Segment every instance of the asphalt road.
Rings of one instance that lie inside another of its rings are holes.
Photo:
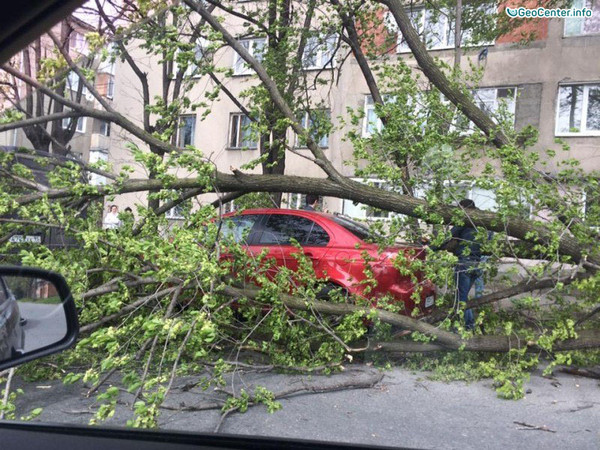
[[[18,302],[21,317],[27,319],[27,321],[23,328],[25,332],[25,341],[24,350],[26,352],[41,348],[59,341],[66,335],[67,327],[64,311],[62,304],[42,304],[31,302]]]
[[[220,431],[224,433],[288,437],[402,447],[444,449],[600,449],[600,386],[599,381],[558,373],[552,379],[535,372],[526,387],[532,391],[522,400],[512,401],[498,399],[489,380],[468,384],[461,382],[446,383],[428,380],[425,373],[416,374],[401,368],[383,372],[383,378],[371,388],[299,395],[281,400],[283,408],[270,415],[262,405],[251,407],[245,414],[232,414],[223,421]],[[79,385],[66,386],[59,382],[21,384],[26,392],[17,403],[18,413],[24,414],[36,407],[45,407],[38,421],[86,424],[98,406],[93,399],[84,398],[85,386]],[[371,367],[355,365],[343,373],[330,376],[307,376],[252,374],[229,376],[226,389],[252,391],[254,386],[261,385],[277,393],[301,386],[310,391],[316,388],[359,382],[379,376],[379,372]],[[170,409],[161,412],[160,428],[211,433],[222,418],[219,410],[183,412]],[[222,396],[217,392],[196,388],[184,391],[183,386],[200,378],[189,377],[176,380],[172,394],[164,404],[170,408],[201,406]],[[123,392],[115,416],[106,423],[121,426],[133,415],[129,406],[132,395]]]

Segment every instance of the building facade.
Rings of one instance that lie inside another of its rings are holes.
[[[539,130],[539,139],[533,150],[541,152],[549,148],[558,149],[557,137],[569,145],[570,151],[558,154],[557,159],[577,158],[588,171],[600,170],[600,6],[594,1],[592,18],[554,19],[541,19],[525,25],[495,40],[465,50],[460,67],[468,73],[472,65],[483,68],[483,78],[473,93],[479,106],[491,112],[503,107],[513,114],[516,130],[532,125]],[[346,176],[354,176],[353,167],[345,164],[352,156],[352,143],[343,139],[346,130],[339,128],[342,123],[348,123],[348,108],[365,111],[361,132],[366,136],[380,125],[374,117],[374,106],[358,64],[352,57],[342,62],[330,57],[337,42],[333,37],[319,40],[304,63],[306,72],[313,71],[323,78],[337,76],[334,83],[315,88],[312,94],[315,104],[325,105],[323,113],[331,117],[334,129],[328,136],[319,136],[319,144],[337,169]],[[177,142],[181,146],[190,145],[198,147],[223,171],[240,167],[259,156],[258,144],[247,128],[249,120],[229,98],[222,96],[210,105],[212,111],[205,117],[191,111],[181,116]],[[432,55],[451,64],[454,58],[453,25],[447,20],[430,21],[431,14],[417,7],[410,11],[416,27],[428,44]],[[126,63],[118,63],[114,99],[116,109],[131,118],[141,121],[141,91],[131,70]],[[225,79],[226,86],[235,97],[258,79],[231,48],[220,48],[213,57],[219,69],[232,69],[233,76]],[[310,153],[291,134],[289,142],[294,142],[296,153],[287,152],[286,173],[307,176],[324,176],[320,169],[297,154]],[[324,209],[360,218],[381,218],[382,214],[340,199],[326,198]],[[386,40],[392,35],[396,42],[387,55],[393,58],[403,58],[416,69],[416,63],[399,33],[391,25],[383,25],[377,32]],[[128,136],[115,130],[109,159],[115,166],[132,165],[131,154],[127,148]],[[465,194],[484,209],[494,210],[495,206],[493,193],[465,185]],[[140,52],[135,58],[142,69],[147,71],[150,83],[157,87],[161,80],[154,67],[155,59]],[[192,101],[203,101],[210,79],[201,76],[189,94]],[[251,54],[258,55],[265,42],[264,38],[244,37],[241,42]],[[144,194],[130,194],[117,200],[123,207],[145,201]],[[291,193],[284,195],[284,204],[289,207],[302,207],[302,196]],[[533,39],[524,45],[520,43],[524,31],[533,34]],[[242,27],[234,19],[226,28],[234,33]],[[133,177],[146,175],[141,168],[134,165]],[[545,170],[555,173],[559,168],[552,162]],[[307,115],[302,118],[303,126],[309,124],[311,118]]]
[[[86,163],[107,160],[110,146],[110,123],[88,117],[80,117],[76,119],[68,118],[38,127],[38,134],[43,137],[38,141],[30,139],[23,129],[17,129],[0,134],[0,145],[10,147],[21,147],[73,157]],[[113,63],[101,63],[91,55],[86,35],[95,30],[91,25],[73,15],[55,25],[51,31],[65,47],[73,60],[96,71],[95,86],[99,93],[111,101],[114,93],[115,68]],[[24,118],[35,117],[57,111],[56,104],[28,87],[21,80],[7,76],[1,108],[21,111]],[[33,79],[38,79],[43,68],[43,59],[55,57],[56,47],[49,35],[43,35],[13,57],[9,63]],[[81,83],[75,72],[69,72],[65,81],[64,95],[68,98],[95,107],[99,107],[98,102]],[[99,183],[98,176],[92,175],[92,183]]]

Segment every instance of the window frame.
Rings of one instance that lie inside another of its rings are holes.
[[[316,109],[308,110],[302,112],[302,117],[300,123],[301,127],[306,131],[310,118],[310,113],[314,111],[320,111],[325,113],[329,115],[329,119],[331,120],[331,110],[328,108],[318,108]],[[329,149],[329,141],[330,133],[322,136],[317,143],[320,149]],[[295,148],[302,149],[306,149],[307,147],[306,142],[302,143],[300,140],[300,136],[296,134],[295,144]],[[323,140],[325,140],[325,145],[321,145]],[[315,138],[313,135],[313,141]],[[310,132],[310,129],[307,130]]]
[[[283,195],[284,201],[288,209],[297,210],[302,210],[306,203],[305,198],[306,200],[306,194],[300,194],[291,192],[293,193],[286,193]]]
[[[184,216],[181,214],[177,212],[181,210],[182,205],[183,201],[182,203],[171,208],[165,212],[165,217],[170,220],[184,220]]]
[[[474,181],[466,180],[445,180],[442,184],[446,187],[451,187],[459,189],[464,189],[465,193],[463,197],[475,200],[475,197],[484,197],[488,194],[482,189],[477,187]],[[342,215],[357,221],[363,220],[368,222],[379,221],[388,221],[395,217],[402,216],[402,214],[391,212],[390,211],[386,217],[368,216],[369,206],[362,204],[357,205],[363,214],[359,216],[349,214],[346,210],[346,206],[350,200],[342,199]],[[425,198],[427,191],[431,186],[427,184],[415,188],[415,198]],[[366,181],[373,186],[379,183],[388,183],[388,181],[378,178],[371,178]],[[497,211],[496,199],[488,196],[487,198],[493,200],[494,208],[486,208],[485,211]],[[365,178],[352,178],[353,180],[361,183],[365,182]],[[531,216],[532,205],[529,205]],[[475,193],[475,189],[481,190]]]
[[[451,22],[448,18],[449,10],[444,8],[439,14],[444,17],[444,30],[445,42],[443,45],[429,46],[426,41],[427,37],[425,34],[428,23],[426,20],[429,10],[424,6],[415,6],[417,7],[406,8],[405,10],[410,19],[411,14],[417,13],[420,14],[418,27],[416,31],[425,41],[426,47],[428,51],[448,50],[455,48],[455,43],[448,44],[449,26]],[[391,21],[387,16],[386,19],[388,32],[397,33],[396,46],[396,54],[408,54],[412,52],[403,40],[403,36],[398,28],[396,23]],[[468,46],[475,47],[494,46],[495,42],[484,41],[474,44]],[[466,46],[462,43],[470,34],[470,30],[463,29],[461,37],[461,49]],[[455,36],[453,31],[452,36]],[[436,25],[440,23],[437,21]]]
[[[75,132],[83,134],[85,134],[86,130],[86,118],[85,116],[81,116],[77,118],[77,124],[76,122]],[[71,125],[72,121],[75,118],[71,117],[67,117],[62,119],[61,125],[62,129],[67,129]]]
[[[388,221],[399,214],[391,211],[387,212],[387,216],[373,216],[368,214],[370,206],[360,203],[353,205],[359,208],[364,214],[360,216],[354,216],[349,214],[345,211],[346,209],[347,202],[354,203],[350,200],[344,199],[342,201],[342,214],[356,221],[356,219],[364,220],[369,221]],[[369,178],[367,179],[358,177],[354,177],[352,180],[360,183],[374,187],[378,187],[379,184],[389,183],[389,181],[378,178]]]
[[[501,86],[497,86],[481,87],[471,90],[474,99],[474,103],[479,107],[480,99],[476,99],[477,92],[487,90],[495,90],[494,103],[494,107],[491,113],[490,117],[495,123],[494,115],[498,109],[499,105],[498,98],[498,91],[502,89],[513,89],[513,99],[512,101],[514,106],[513,119],[513,127],[516,122],[516,114],[517,102],[519,87],[518,85],[509,86],[505,85]],[[457,111],[457,116],[456,114],[450,127],[450,131],[458,131],[461,136],[465,136],[473,134],[476,130],[476,128],[472,121],[469,121],[469,125],[467,129],[462,130],[458,128],[457,120],[458,122],[460,112]]]
[[[165,212],[165,218],[169,219],[170,220],[183,220],[186,218],[178,211],[183,211],[187,203],[191,208],[192,204],[191,199],[186,199],[177,205],[169,209]]]
[[[589,86],[597,86],[600,90],[600,81],[598,82],[577,82],[561,83],[558,85],[556,97],[555,128],[555,137],[589,137],[600,136],[600,130],[587,131],[587,116],[589,104]],[[561,88],[569,86],[583,86],[583,96],[581,110],[581,131],[575,132],[567,131],[569,132],[559,131],[560,105]]]
[[[108,151],[101,149],[92,149],[89,153],[88,162],[91,164],[101,161],[106,162],[108,161]],[[101,175],[91,172],[88,174],[88,178],[90,185],[103,185],[107,183],[107,178]],[[99,159],[96,155],[103,155]],[[94,157],[91,156],[94,155]]]
[[[109,121],[100,120],[99,134],[104,135],[102,136],[110,137],[111,126],[111,122]]]
[[[76,30],[72,30],[69,36],[69,49],[77,52],[81,54],[85,54],[88,50],[88,46],[86,36]]]
[[[107,98],[112,100],[114,97],[115,82],[115,78],[113,74],[109,74],[108,79],[106,92],[106,96]]]
[[[181,114],[178,119],[177,135],[176,142],[176,146],[180,147],[191,146],[195,146],[195,140],[196,114]],[[182,118],[192,118],[191,143],[182,145],[181,141],[182,137],[181,138],[181,133],[184,128],[182,125]]]
[[[368,119],[368,111],[371,110],[375,113],[376,105],[373,99],[371,94],[364,94],[364,101],[363,110],[364,114],[362,128],[362,138],[371,138],[374,134],[382,132],[384,128],[383,123],[377,115],[377,120],[375,124],[375,132],[369,132],[368,129],[369,120]],[[389,102],[396,102],[396,97],[392,95],[388,94],[383,94],[383,99],[384,103]],[[371,103],[369,105],[369,99],[371,99]]]
[[[246,146],[240,145],[244,142],[243,134],[244,128],[249,124],[243,125],[243,118],[247,118],[250,122],[250,118],[245,114],[241,112],[234,112],[230,114],[228,126],[227,143],[227,149],[234,150],[241,150],[245,149],[250,150],[256,150],[259,146],[259,140],[256,136],[256,140],[251,142],[252,145]],[[235,145],[233,145],[233,123],[236,116],[237,118],[236,133]]]
[[[600,29],[597,31],[589,33],[585,33],[583,30],[585,23],[586,19],[590,19],[594,18],[596,12],[600,15],[600,2],[595,5],[593,0],[581,0],[581,4],[582,5],[578,6],[574,3],[579,3],[579,0],[574,0],[571,9],[587,8],[592,11],[592,15],[590,18],[586,17],[571,17],[563,19],[563,38],[573,38],[591,36],[596,36],[600,35]],[[571,21],[575,21],[576,20],[581,20],[580,25],[580,31],[576,34],[567,34],[567,28]],[[600,0],[594,0],[597,2]]]
[[[232,67],[234,76],[247,76],[252,75],[255,73],[253,69],[247,66],[247,64],[239,54],[234,49],[233,56],[233,63]],[[253,57],[259,61],[262,61],[262,54],[260,58],[256,58],[256,42],[263,42],[262,48],[264,49],[267,44],[267,38],[263,37],[252,37],[248,38],[238,39],[238,42],[243,45],[244,42],[249,42],[247,50],[250,54]]]
[[[202,74],[198,73],[199,66],[197,65],[195,61],[199,61],[203,59],[206,55],[206,48],[210,46],[210,41],[205,38],[200,36],[194,43],[194,54],[195,60],[194,62],[190,62],[183,73],[183,78],[194,79],[201,78]],[[177,62],[175,57],[173,61],[172,77],[175,78],[179,70],[179,65]],[[175,54],[179,53],[178,49]]]
[[[335,51],[339,41],[339,35],[336,33],[322,33],[324,34],[310,36],[307,38],[301,61],[302,70],[307,71],[315,70],[332,69],[336,68],[336,64]],[[314,39],[316,48],[315,61],[315,65],[305,65],[306,54],[309,42]],[[332,56],[330,59],[324,60],[324,55],[328,54],[331,50]],[[322,42],[317,42],[322,39]],[[331,43],[331,49],[329,46]]]
[[[587,224],[589,228],[598,231],[600,230],[600,225],[590,225],[589,223],[588,212],[588,195],[589,197],[588,191],[584,189],[581,193],[581,200],[582,202],[581,211],[583,218],[583,222]]]
[[[380,118],[376,114],[375,109],[376,105],[373,99],[371,94],[364,94],[364,103],[363,108],[364,114],[362,132],[362,138],[371,138],[374,134],[379,133],[383,130],[383,123]],[[369,131],[369,111],[373,111],[377,118],[375,124],[375,128],[374,132]],[[369,105],[369,99],[371,100]]]

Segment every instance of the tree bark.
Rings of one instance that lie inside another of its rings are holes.
[[[443,330],[419,320],[383,310],[349,304],[337,303],[315,300],[308,301],[285,294],[280,294],[280,298],[284,305],[293,310],[312,311],[327,315],[344,315],[356,312],[362,312],[366,315],[375,312],[378,319],[385,323],[397,326],[401,328],[422,333],[434,339],[432,343],[420,347],[415,343],[407,344],[403,342],[399,344],[396,351],[421,351],[460,350],[480,352],[507,352],[513,349],[519,349],[526,348],[528,352],[538,352],[543,351],[535,342],[518,336],[475,336],[469,339],[462,339],[459,335]],[[552,351],[582,350],[600,347],[600,330],[577,330],[578,337],[554,343]],[[257,298],[260,291],[256,289],[240,289],[229,286],[225,286],[223,293],[234,298],[245,297],[251,299]],[[385,344],[390,351],[393,347],[393,343]],[[399,348],[411,349],[413,350],[398,350]]]

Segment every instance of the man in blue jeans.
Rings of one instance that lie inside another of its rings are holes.
[[[468,295],[476,280],[484,275],[480,267],[482,258],[481,245],[476,239],[477,230],[471,226],[468,218],[464,226],[456,226],[451,229],[452,238],[440,246],[438,249],[452,251],[458,258],[458,262],[455,268],[456,294],[459,302],[465,304],[468,300]],[[465,326],[469,330],[473,330],[475,323],[473,311],[470,308],[464,311]],[[468,209],[477,210],[475,203],[470,199],[464,199],[459,202],[459,206],[464,209],[468,216]],[[491,233],[488,233],[488,239],[491,239]],[[458,309],[459,303],[456,304]]]

